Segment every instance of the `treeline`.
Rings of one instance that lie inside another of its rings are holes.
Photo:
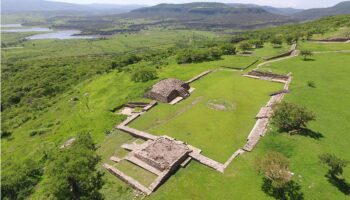
[[[236,48],[233,44],[227,43],[223,44],[211,43],[211,44],[205,47],[201,48],[190,48],[184,49],[178,52],[177,55],[177,63],[179,64],[194,63],[198,63],[207,61],[220,60],[222,55],[232,55],[236,54]]]
[[[350,15],[341,15],[339,16],[332,16],[323,18],[319,20],[314,21],[305,23],[297,24],[286,25],[270,28],[261,29],[253,31],[249,31],[235,36],[231,39],[231,42],[234,43],[240,42],[244,40],[256,40],[256,39],[264,41],[284,41],[289,43],[293,41],[305,40],[309,40],[315,34],[320,34],[322,35],[326,33],[331,31],[336,30],[341,27],[350,27]]]

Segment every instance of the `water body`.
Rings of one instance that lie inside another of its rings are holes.
[[[81,31],[77,30],[59,30],[61,31],[57,31],[50,33],[38,34],[27,37],[25,38],[30,40],[47,39],[91,39],[98,38],[98,36],[88,35],[75,35],[81,33]]]
[[[22,25],[20,24],[1,24],[1,28],[15,28],[22,27]]]
[[[48,33],[44,33],[36,34],[25,38],[30,40],[47,39],[91,39],[98,38],[98,36],[88,35],[76,35],[81,33],[81,31],[77,30],[53,30],[48,28],[38,27],[25,27],[20,24],[1,24],[1,28],[6,28],[1,30],[1,32],[8,33],[15,33],[36,32],[50,32]]]
[[[51,32],[52,30],[48,28],[36,27],[29,27],[31,28],[26,28],[10,29],[2,29],[1,32],[8,33],[15,33],[19,32],[17,33],[32,32]],[[12,27],[10,28],[15,28],[13,27]]]

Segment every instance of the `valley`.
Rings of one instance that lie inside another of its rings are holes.
[[[66,183],[64,178],[55,179],[53,171],[62,176],[84,173],[89,169],[98,174],[94,178],[103,182],[87,199],[305,199],[348,199],[350,192],[350,168],[344,164],[341,173],[332,178],[325,166],[320,164],[320,156],[329,153],[350,162],[349,146],[350,92],[348,75],[350,71],[350,15],[345,15],[348,1],[327,9],[328,17],[310,14],[312,10],[284,9],[243,4],[201,3],[177,4],[160,4],[156,6],[135,8],[124,12],[87,15],[90,8],[78,9],[85,12],[73,14],[68,10],[58,15],[61,11],[34,12],[26,17],[19,13],[4,13],[1,35],[1,159],[2,199],[75,199],[70,196],[58,197]],[[209,70],[209,74],[189,84],[194,90],[175,105],[160,102],[145,113],[136,107],[133,111],[142,115],[127,126],[160,137],[165,135],[201,150],[201,154],[224,164],[236,150],[244,147],[257,119],[257,114],[274,95],[284,94],[283,102],[304,106],[317,117],[297,132],[279,129],[273,114],[267,118],[269,124],[253,150],[247,151],[236,157],[228,164],[223,172],[219,172],[193,159],[173,172],[171,176],[150,194],[144,194],[107,171],[102,164],[108,164],[123,172],[143,185],[150,185],[157,178],[155,174],[124,159],[130,152],[123,148],[123,144],[143,145],[150,140],[134,137],[116,127],[130,116],[118,114],[126,104],[152,102],[146,94],[155,84],[169,78],[185,81]],[[271,152],[277,152],[289,161],[288,171],[291,175],[283,191],[271,192],[266,185],[266,176],[258,172],[259,161]],[[266,78],[255,79],[243,77],[253,70],[276,75],[290,75],[292,79],[288,90],[284,91],[283,85]],[[24,32],[5,32],[11,29],[24,29],[28,27],[40,27],[49,30],[65,31],[58,39],[55,32],[37,32],[32,29]],[[73,138],[78,140],[62,148],[63,144]],[[345,42],[322,41],[345,38]],[[79,134],[88,135],[92,138],[79,139]],[[110,160],[113,156],[122,160],[117,162]],[[71,166],[81,166],[82,170],[76,169]],[[95,147],[85,149],[84,144]],[[74,29],[81,32],[68,32]]]

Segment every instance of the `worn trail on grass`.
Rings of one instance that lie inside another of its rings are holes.
[[[191,108],[203,100],[203,97],[201,96],[199,97],[198,97],[190,104],[184,107],[178,111],[168,117],[164,120],[162,120],[156,121],[155,125],[151,126],[145,130],[147,131],[151,130],[160,126],[167,123],[168,122],[179,116],[184,113]]]
[[[268,61],[262,63],[258,65],[257,64],[257,68],[259,68],[267,64],[280,61],[289,59],[299,56],[299,51],[295,51],[297,52],[289,56],[281,58]]]
[[[337,50],[335,51],[318,51],[312,52],[315,54],[331,53],[350,53],[350,50]]]

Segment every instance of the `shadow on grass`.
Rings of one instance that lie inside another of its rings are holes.
[[[306,128],[303,128],[303,130],[302,128],[298,134],[302,136],[308,137],[318,140],[324,137],[323,134],[319,133],[321,132],[316,132]]]
[[[304,198],[304,196],[301,190],[301,186],[297,183],[293,181],[291,181],[285,186],[281,188],[277,188],[273,186],[271,180],[267,179],[268,178],[263,178],[263,184],[261,188],[265,193],[266,194],[276,199],[277,200],[289,200],[287,199],[294,200],[303,200]]]
[[[307,59],[303,59],[303,61],[315,61],[315,59],[309,58],[305,58]]]
[[[346,195],[350,195],[350,183],[347,183],[345,179],[343,178],[339,178],[335,176],[333,176],[329,174],[327,174],[326,177],[327,177],[329,182],[333,185],[338,188],[338,190],[345,194]]]

